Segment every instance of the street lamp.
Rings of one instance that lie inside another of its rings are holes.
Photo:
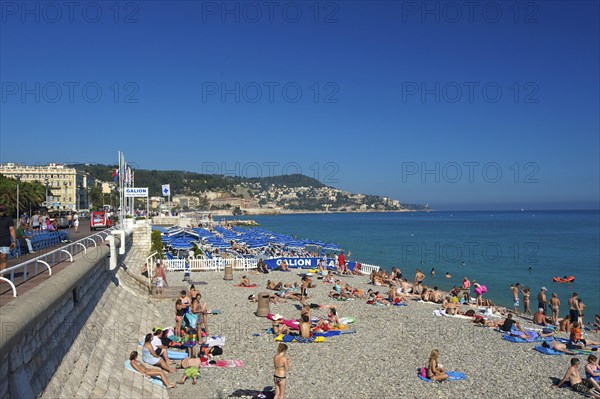
[[[19,194],[20,196],[19,189],[21,175],[17,174],[18,175],[15,175],[17,186],[17,202],[16,206],[17,212],[17,225],[19,225],[20,217],[20,206],[19,202],[20,202]]]
[[[45,205],[47,209],[49,208],[48,205],[48,185],[49,181],[47,175],[45,178],[45,191],[46,189],[45,196]]]

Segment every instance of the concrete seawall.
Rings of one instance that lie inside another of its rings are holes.
[[[109,259],[110,251],[108,245],[100,245],[77,257],[67,268],[3,307],[0,314],[0,398],[25,398],[46,397],[50,398],[101,397],[167,397],[165,389],[155,384],[146,383],[140,375],[124,370],[123,362],[127,357],[128,351],[136,349],[139,337],[149,330],[155,318],[152,306],[147,303],[147,294],[139,283],[132,280],[128,273],[120,268],[109,270]],[[139,259],[140,255],[134,247],[129,247],[124,256]],[[120,240],[115,237],[116,245]]]

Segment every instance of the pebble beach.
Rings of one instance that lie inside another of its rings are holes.
[[[552,389],[553,378],[562,378],[570,360],[569,355],[553,356],[544,355],[532,350],[534,343],[515,344],[501,340],[501,334],[489,328],[479,327],[465,319],[434,316],[433,311],[438,305],[414,301],[403,307],[380,307],[366,304],[366,300],[335,301],[327,296],[332,286],[312,277],[317,287],[309,290],[309,303],[336,306],[340,317],[353,316],[357,321],[349,327],[357,332],[328,338],[324,343],[289,343],[290,366],[286,398],[414,398],[431,397],[438,398],[475,397],[566,398],[579,396],[568,388]],[[209,316],[209,335],[220,335],[226,338],[222,359],[241,359],[245,365],[240,368],[202,368],[199,383],[192,386],[191,380],[168,391],[171,398],[205,398],[254,397],[260,392],[273,386],[273,358],[278,344],[266,330],[272,325],[269,320],[254,316],[258,305],[248,300],[248,295],[273,291],[265,290],[267,280],[293,283],[301,279],[295,272],[277,272],[266,274],[245,273],[258,288],[233,288],[242,276],[242,272],[235,272],[233,281],[223,281],[223,273],[193,273],[190,281],[207,283],[196,286],[211,310],[218,309],[222,314]],[[441,353],[440,363],[449,371],[460,371],[466,374],[467,380],[430,384],[417,378],[417,369],[426,365],[431,350],[438,348]],[[155,300],[161,327],[174,325],[174,299]],[[295,320],[300,314],[298,301],[289,300],[285,303],[270,304],[270,312]],[[341,277],[341,281],[366,291],[370,288],[367,276]],[[167,275],[171,286],[189,287],[182,279],[182,273],[172,272]],[[311,310],[311,317],[327,317],[328,309]],[[180,379],[184,371],[178,370],[169,378]],[[530,321],[517,318],[526,327],[533,327]],[[598,341],[598,334],[589,334],[589,338]],[[578,356],[582,362],[581,371],[586,361],[584,356]]]

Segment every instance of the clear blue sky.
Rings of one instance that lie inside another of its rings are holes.
[[[221,2],[161,1],[121,2],[117,11],[111,2],[79,3],[73,10],[59,2],[31,2],[1,2],[1,71],[0,161],[32,164],[52,162],[116,163],[119,148],[139,168],[241,173],[249,176],[301,172],[348,191],[387,195],[408,203],[426,203],[437,209],[598,209],[600,195],[599,124],[599,3],[595,1],[571,2],[515,2],[481,2],[472,10],[460,2],[424,2],[320,2],[274,2],[272,10],[262,3],[229,2],[225,11]]]

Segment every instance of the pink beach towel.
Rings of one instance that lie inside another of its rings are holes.
[[[218,360],[213,364],[208,363],[210,362],[201,363],[201,367],[210,367],[225,368],[229,368],[242,367],[244,363],[243,362],[242,360]]]

